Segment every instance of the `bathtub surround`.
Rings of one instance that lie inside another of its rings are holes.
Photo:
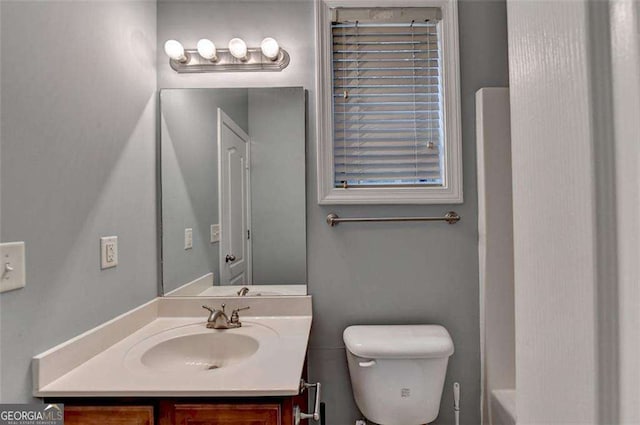
[[[303,86],[309,90],[307,142],[307,202],[308,290],[313,297],[315,322],[313,326],[309,356],[309,380],[323,382],[323,398],[327,406],[326,422],[333,425],[347,425],[362,417],[353,402],[342,333],[351,324],[377,324],[428,323],[441,324],[448,329],[456,345],[456,353],[450,360],[440,412],[436,424],[453,424],[452,382],[459,381],[462,387],[461,424],[478,424],[480,416],[480,378],[476,183],[475,152],[475,91],[484,86],[507,86],[506,7],[503,1],[461,1],[459,7],[464,182],[465,204],[454,206],[361,206],[321,207],[317,205],[316,182],[313,3],[309,0],[294,1],[243,2],[231,1],[208,2],[162,1],[158,3],[158,42],[179,36],[185,45],[190,45],[215,28],[216,37],[223,39],[240,36],[249,43],[260,41],[265,33],[274,37],[291,54],[291,63],[283,72],[254,75],[250,73],[181,75],[171,70],[162,51],[158,51],[158,88],[199,87]],[[368,216],[437,215],[454,208],[464,219],[453,227],[443,223],[357,223],[331,228],[325,224],[326,215],[333,211],[343,216]]]
[[[478,243],[480,268],[480,315],[482,370],[483,381],[482,398],[483,424],[498,423],[491,418],[499,418],[493,413],[495,403],[508,398],[509,392],[500,397],[491,397],[494,390],[515,389],[515,338],[513,256],[513,228],[511,162],[511,145],[509,115],[509,90],[505,88],[483,88],[476,93],[478,189],[478,220],[479,238]]]
[[[155,162],[156,92],[156,5],[154,1],[84,2],[52,1],[2,1],[0,30],[2,134],[1,147],[2,220],[0,224],[2,241],[25,240],[26,246],[27,283],[25,288],[0,295],[1,402],[31,402],[30,357],[151,299],[156,296]],[[118,235],[119,241],[119,263],[116,268],[100,271],[100,236]]]

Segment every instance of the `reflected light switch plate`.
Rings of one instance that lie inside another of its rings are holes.
[[[26,283],[25,260],[25,242],[0,243],[0,293],[25,287]]]

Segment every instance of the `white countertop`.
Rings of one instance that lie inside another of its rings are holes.
[[[38,397],[155,396],[173,397],[192,396],[223,397],[297,395],[303,368],[311,324],[311,298],[304,297],[262,297],[251,299],[208,299],[200,297],[174,299],[159,298],[33,358],[34,395]],[[238,363],[217,369],[193,373],[159,372],[133,360],[130,354],[150,339],[164,332],[183,332],[175,329],[187,329],[191,332],[221,332],[243,334],[251,331],[251,327],[266,328],[271,336],[261,341],[257,353]],[[229,309],[250,304],[253,315],[242,315],[243,328],[220,331],[206,328],[202,304],[218,305],[226,301]]]

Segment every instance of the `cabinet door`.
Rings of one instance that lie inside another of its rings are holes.
[[[153,406],[73,406],[65,405],[64,412],[65,425],[154,425]]]
[[[299,407],[301,412],[309,412],[307,397],[308,392],[304,392],[304,393],[297,396],[288,397],[283,400],[283,412],[282,425],[294,425],[294,419],[293,415],[295,407]],[[304,419],[300,421],[300,425],[308,425],[309,423],[308,419]]]
[[[281,408],[280,404],[162,404],[161,409],[161,425],[281,425]]]

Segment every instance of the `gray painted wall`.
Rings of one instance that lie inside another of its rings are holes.
[[[253,281],[257,284],[306,284],[307,279],[306,258],[305,162],[305,96],[303,88],[282,88],[278,90],[270,89],[249,89],[249,134],[251,138],[251,217]]]
[[[156,3],[144,1],[90,2],[48,1],[2,1],[0,29],[2,134],[1,145],[2,218],[0,239],[4,241],[26,240],[27,288],[0,295],[1,402],[25,402],[31,399],[30,361],[32,356],[147,301],[156,295],[155,163],[156,83]],[[118,268],[100,271],[99,236],[119,235],[119,263]]]
[[[479,424],[480,377],[478,283],[476,172],[475,165],[475,90],[487,86],[504,86],[508,83],[506,9],[504,1],[462,1],[459,6],[464,178],[465,203],[461,205],[419,206],[357,206],[321,207],[316,204],[316,164],[314,92],[314,32],[313,5],[311,0],[294,1],[243,2],[159,2],[158,7],[158,44],[175,37],[191,47],[203,36],[211,37],[214,42],[223,43],[235,36],[241,36],[251,45],[257,45],[264,36],[274,36],[291,55],[291,65],[281,73],[263,73],[178,75],[169,68],[167,58],[158,51],[158,84],[160,88],[181,87],[303,86],[309,90],[307,149],[307,204],[308,288],[314,299],[314,321],[309,357],[310,379],[323,381],[328,425],[347,425],[359,417],[351,393],[341,333],[347,325],[374,323],[439,323],[448,328],[455,342],[456,352],[450,362],[438,424],[453,423],[451,383],[458,380],[462,387],[461,424]],[[323,221],[331,210],[345,216],[418,215],[440,215],[452,208],[461,213],[462,221],[458,225],[405,223],[383,224],[353,224],[331,229]]]
[[[165,293],[196,279],[210,272],[214,273],[214,282],[219,283],[219,243],[210,243],[210,225],[219,223],[218,210],[218,169],[217,108],[221,108],[244,130],[248,133],[248,94],[246,89],[230,89],[226,90],[161,90],[162,196],[163,234],[163,281]],[[193,228],[193,249],[184,250],[184,228]]]

